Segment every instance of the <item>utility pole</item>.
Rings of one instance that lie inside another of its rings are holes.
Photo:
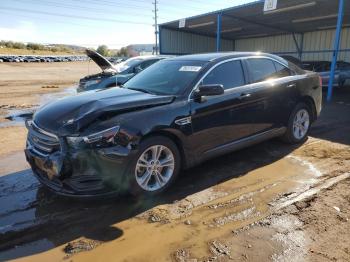
[[[154,15],[154,19],[155,35],[155,48],[154,52],[157,56],[158,54],[158,32],[159,34],[158,29],[158,2],[157,0],[153,0],[155,1],[152,3],[154,6],[154,11],[153,9]]]

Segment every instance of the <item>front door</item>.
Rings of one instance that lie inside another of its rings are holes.
[[[218,96],[205,97],[202,102],[191,100],[190,104],[191,108],[191,112],[193,133],[190,141],[192,148],[196,148],[195,153],[200,155],[211,149],[254,134],[258,132],[261,128],[259,119],[263,118],[265,104],[259,96],[260,94],[254,86],[246,85],[246,80],[242,64],[240,60],[233,60],[221,64],[214,68],[203,80],[202,85],[213,84],[223,84],[226,93]]]

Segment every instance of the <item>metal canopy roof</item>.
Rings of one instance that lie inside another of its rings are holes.
[[[221,10],[197,16],[186,18],[185,28],[179,28],[179,20],[161,24],[160,27],[186,32],[215,37],[217,33],[217,15],[221,13],[221,38],[235,40],[233,39],[260,37],[289,33],[302,33],[312,31],[328,29],[335,29],[337,23],[338,11],[338,1],[332,0],[278,0],[277,9],[269,12],[263,12],[264,2],[263,0],[231,8]],[[345,0],[343,26],[346,27],[350,26],[350,0]]]

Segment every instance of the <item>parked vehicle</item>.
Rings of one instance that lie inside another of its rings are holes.
[[[302,63],[305,70],[315,71],[313,72],[318,72],[322,79],[322,85],[323,87],[327,87],[329,82],[330,77],[331,63],[330,61],[306,61]],[[334,79],[334,84],[332,85],[339,87],[343,87],[347,85],[350,85],[350,63],[349,63],[342,61],[338,61],[336,65],[336,67]]]
[[[61,62],[80,61],[86,61],[86,56],[35,56],[23,55],[19,56],[13,55],[0,55],[0,59],[2,59],[4,63],[5,62]]]
[[[129,59],[116,65],[114,65],[107,59],[96,52],[92,50],[86,50],[87,56],[91,58],[102,70],[102,72],[97,74],[87,76],[79,80],[79,85],[77,91],[79,92],[88,91],[113,87],[120,85],[122,85],[131,78],[149,66],[165,58],[164,56],[140,56]]]
[[[321,110],[322,91],[317,73],[305,71],[275,55],[259,53],[234,52],[191,55],[163,60],[151,66],[128,81],[123,87],[84,93],[54,102],[43,107],[36,112],[32,121],[27,122],[28,136],[25,152],[26,157],[39,181],[58,194],[77,197],[104,196],[127,191],[135,194],[152,195],[162,192],[172,184],[181,170],[194,166],[210,158],[231,152],[271,138],[281,136],[287,143],[300,143],[306,140],[311,125],[317,118]]]
[[[1,58],[3,61],[4,62],[9,62],[10,61],[10,57],[6,56],[2,56]]]

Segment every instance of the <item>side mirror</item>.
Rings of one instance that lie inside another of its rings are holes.
[[[194,98],[197,99],[199,99],[204,96],[214,96],[224,94],[224,90],[223,85],[219,84],[211,84],[209,85],[200,85],[198,89],[194,94]]]

